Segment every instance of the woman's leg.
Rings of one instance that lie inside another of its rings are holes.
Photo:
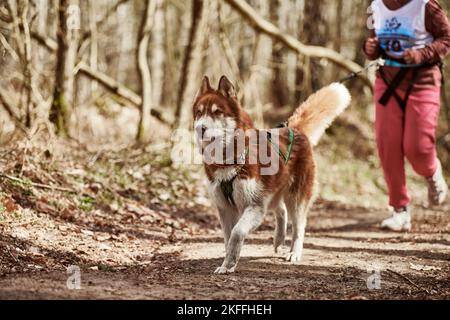
[[[410,201],[407,191],[404,164],[403,142],[404,122],[404,114],[393,96],[385,107],[377,102],[386,90],[386,85],[378,78],[375,85],[376,121],[376,138],[379,156],[389,194],[389,204],[396,209],[407,207]]]
[[[434,88],[418,90],[412,93],[409,99],[405,115],[404,142],[404,151],[405,155],[411,164],[416,173],[427,178],[433,176],[437,168],[437,155],[435,141],[436,128],[438,123],[438,119],[440,106],[440,88],[436,87]]]

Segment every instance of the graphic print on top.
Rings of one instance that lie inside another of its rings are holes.
[[[374,21],[375,32],[380,42],[380,46],[388,58],[401,59],[405,50],[413,48],[420,49],[433,42],[433,36],[426,30],[425,21],[425,13],[428,0],[412,0],[404,6],[396,10],[391,10],[384,4],[383,0],[375,0],[372,4],[372,9]]]

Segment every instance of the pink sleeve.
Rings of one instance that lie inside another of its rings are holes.
[[[430,0],[426,7],[426,13],[425,22],[427,31],[433,35],[434,41],[424,48],[419,50],[419,63],[435,63],[445,59],[445,58],[450,52],[450,24],[446,15],[446,14],[437,0]]]

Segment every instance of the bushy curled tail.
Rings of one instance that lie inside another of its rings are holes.
[[[312,95],[298,107],[292,116],[288,119],[288,126],[291,128],[300,130],[307,135],[310,141],[313,146],[317,145],[321,137],[337,116],[341,114],[350,104],[351,100],[351,96],[347,88],[343,85],[339,83],[335,83],[323,88]]]

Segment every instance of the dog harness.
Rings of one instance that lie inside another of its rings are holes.
[[[247,147],[240,157],[240,162],[243,162],[242,163],[236,171],[234,176],[229,180],[223,181],[220,182],[220,187],[222,192],[224,196],[230,204],[235,205],[235,203],[233,197],[233,184],[235,180],[244,166],[245,164],[245,159],[247,158],[249,151],[249,147]]]
[[[278,152],[278,153],[280,156],[284,161],[285,165],[288,163],[292,150],[293,143],[295,138],[295,134],[293,129],[292,128],[288,128],[289,134],[289,142],[286,153],[285,155],[281,150],[278,145],[275,144],[272,140],[271,134],[269,131],[267,132],[268,140],[271,144]]]
[[[236,171],[234,175],[231,179],[224,181],[220,181],[220,187],[223,194],[226,199],[230,204],[235,205],[235,202],[233,198],[233,184],[235,180],[238,176],[240,172],[243,168],[245,164],[245,160],[249,153],[249,147],[247,147],[243,153],[240,158],[240,162],[243,162]],[[289,143],[287,149],[286,154],[283,153],[277,144],[272,141],[271,134],[268,130],[267,134],[268,140],[271,143],[272,147],[276,149],[286,166],[290,158],[292,151],[293,144],[295,139],[295,133],[292,128],[288,128],[289,132]]]

